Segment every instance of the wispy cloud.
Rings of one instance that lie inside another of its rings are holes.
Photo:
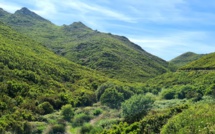
[[[5,8],[3,9],[11,13],[13,13],[22,6],[20,6],[20,5],[13,2],[5,1],[6,0],[1,0],[0,5],[1,8]]]
[[[214,42],[215,31],[214,27],[215,15],[215,1],[213,0],[204,1],[198,0],[152,0],[154,1],[146,0],[137,0],[133,1],[129,0],[96,0],[92,1],[86,0],[29,0],[25,1],[19,0],[0,0],[0,7],[1,7],[10,12],[14,12],[22,7],[27,7],[43,17],[58,25],[66,24],[70,24],[75,21],[81,21],[91,28],[110,33],[117,34],[129,37],[134,42],[141,46],[146,50],[167,60],[173,58],[179,54],[188,51],[193,51],[199,53],[206,53],[215,51]]]
[[[175,57],[185,52],[190,51],[198,53],[209,53],[215,51],[215,47],[213,43],[215,42],[211,41],[213,42],[210,41],[213,40],[213,36],[212,36],[207,33],[199,31],[185,32],[187,31],[180,31],[182,32],[171,33],[171,35],[167,35],[156,37],[149,37],[145,36],[141,37],[131,37],[130,40],[138,44],[144,49],[151,52],[155,55],[162,57],[167,60],[170,60]]]

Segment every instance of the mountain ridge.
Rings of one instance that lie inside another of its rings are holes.
[[[170,61],[168,62],[171,64],[175,65],[175,66],[179,67],[186,66],[184,65],[188,64],[193,61],[197,60],[203,56],[205,55],[203,54],[197,54],[193,52],[187,52],[185,53],[184,53],[178,56]]]
[[[197,60],[194,61],[180,68],[182,70],[215,70],[215,59],[214,61],[215,57],[215,52],[213,53],[207,54],[203,56]]]
[[[114,35],[93,30],[85,25],[81,22],[75,22],[69,25],[57,26],[52,23],[48,21],[33,21],[28,19],[29,14],[37,19],[38,17],[33,14],[27,9],[23,8],[17,12],[19,13],[12,14],[9,18],[4,18],[4,22],[12,27],[21,33],[36,40],[44,45],[57,54],[63,56],[72,61],[77,63],[91,68],[104,73],[108,76],[112,78],[120,79],[124,81],[130,81],[137,82],[144,81],[149,78],[166,72],[171,70],[169,68],[169,63],[162,59],[147,52],[137,45],[132,42],[127,38],[123,36]],[[20,18],[19,11],[21,15]],[[27,15],[24,14],[27,12]]]
[[[35,19],[35,20],[44,21],[51,22],[38,15],[34,12],[25,7],[24,7],[22,8],[21,9],[16,11],[14,14],[16,17],[16,15],[20,16],[18,15],[23,16]]]

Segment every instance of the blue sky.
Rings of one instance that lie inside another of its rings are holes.
[[[190,51],[198,53],[206,53],[215,52],[215,0],[141,0],[92,0],[94,1],[86,0],[0,0],[0,7],[9,12],[13,13],[17,10],[23,7],[26,7],[43,17],[58,25],[70,24],[76,21],[80,21],[95,30],[126,36],[133,42],[141,46],[145,50],[166,60],[169,60],[185,52]]]

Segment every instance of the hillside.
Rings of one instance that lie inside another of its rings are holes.
[[[0,98],[0,133],[15,133],[19,134],[42,133],[52,133],[52,131],[65,132],[65,128],[71,126],[71,124],[67,125],[66,124],[67,119],[63,118],[61,114],[62,109],[67,106],[72,107],[72,110],[77,111],[85,107],[91,110],[86,120],[97,118],[97,113],[93,114],[93,110],[97,109],[98,113],[102,110],[111,111],[111,108],[120,108],[120,103],[129,98],[135,93],[141,93],[142,89],[141,85],[120,82],[106,77],[102,74],[94,70],[84,67],[72,62],[65,58],[55,54],[39,43],[36,42],[28,37],[22,35],[11,28],[0,22],[0,91],[1,89]],[[92,105],[99,102],[99,108]],[[80,113],[74,113],[78,117]],[[74,123],[78,122],[74,119]],[[81,111],[82,115],[85,113]]]
[[[55,110],[59,110],[64,104],[71,104],[74,106],[84,106],[91,105],[96,102],[95,91],[99,85],[109,80],[103,76],[99,76],[99,73],[76,64],[66,59],[56,55],[40,44],[16,32],[2,23],[0,21],[0,86],[1,94],[0,101],[0,133],[5,133],[5,131],[14,131],[21,134],[28,123],[27,121],[41,121],[41,115],[51,113]]]
[[[175,58],[170,61],[171,64],[178,67],[181,67],[187,64],[200,58],[204,55],[202,54],[198,54],[191,52],[187,52]]]
[[[179,69],[184,70],[215,70],[215,59],[214,61],[215,57],[215,53],[210,53],[212,54],[208,54],[195,61],[194,61],[189,64],[188,64],[185,66]]]
[[[167,62],[155,56],[148,53],[141,48],[137,45],[131,42],[125,37],[109,34],[99,32],[91,29],[86,26],[80,22],[75,22],[70,25],[57,26],[45,19],[32,12],[26,8],[21,8],[23,9],[17,11],[13,14],[11,14],[7,17],[2,16],[0,19],[1,20],[15,29],[20,32],[36,40],[46,46],[51,50],[58,54],[63,56],[72,61],[77,63],[105,73],[107,76],[115,78],[123,81],[140,82],[144,81],[147,79],[155,76],[169,71]]]
[[[214,84],[215,78],[212,76],[215,75],[215,53],[211,53],[211,54],[204,55],[200,58],[180,68],[175,72],[171,72],[158,76],[157,77],[146,82],[148,86],[149,85],[151,85],[152,87],[167,88],[172,90],[176,90],[177,93],[177,89],[182,87],[185,86],[190,86],[196,89],[196,91],[201,92],[202,95],[211,94],[213,89],[212,88]]]
[[[171,72],[160,75],[147,81],[143,89],[145,93],[149,92],[155,95],[159,99],[155,101],[152,107],[152,110],[147,113],[144,117],[139,116],[138,121],[128,122],[122,122],[115,125],[109,129],[103,130],[101,134],[113,133],[111,134],[124,133],[133,133],[137,134],[142,133],[146,134],[157,133],[165,134],[176,133],[194,133],[199,134],[214,133],[214,112],[215,102],[214,98],[215,94],[215,74],[214,65],[215,60],[214,53],[203,56],[203,57],[195,61],[183,67],[176,72]],[[126,108],[132,107],[129,114],[135,113],[135,107],[130,106],[127,102]],[[133,98],[129,102],[136,106],[139,102],[139,100],[134,103],[135,99]],[[145,102],[145,107],[147,107],[147,104]],[[137,118],[134,115],[133,119]]]
[[[57,26],[26,8],[23,8],[13,14],[8,13],[0,9],[0,27],[0,118],[0,134],[53,134],[57,133],[94,134],[113,134],[126,133],[138,134],[142,133],[146,134],[157,133],[165,134],[178,133],[215,133],[214,125],[215,123],[215,98],[215,53],[208,54],[203,56],[197,60],[191,62],[180,68],[175,72],[171,72],[167,62],[148,53],[135,44],[129,41],[126,37],[103,33],[92,30],[80,22],[75,22],[70,25]],[[179,57],[177,64],[192,59],[197,54],[187,53]],[[121,81],[106,77],[106,75],[121,80]]]

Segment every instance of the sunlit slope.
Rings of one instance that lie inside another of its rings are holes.
[[[191,52],[187,52],[171,60],[170,63],[178,67],[181,67],[193,61],[197,60],[203,56],[203,54],[198,54]]]
[[[51,50],[60,55],[64,56],[68,59],[79,64],[83,65],[102,72],[111,77],[124,81],[141,82],[158,75],[169,71],[168,64],[167,62],[145,51],[137,45],[131,42],[125,37],[108,34],[95,31],[89,28],[80,22],[75,22],[70,25],[57,26],[45,19],[39,16],[26,8],[21,8],[23,9],[17,11],[13,14],[10,14],[9,17],[0,17],[0,19],[21,33],[22,33],[41,43],[46,46]]]

